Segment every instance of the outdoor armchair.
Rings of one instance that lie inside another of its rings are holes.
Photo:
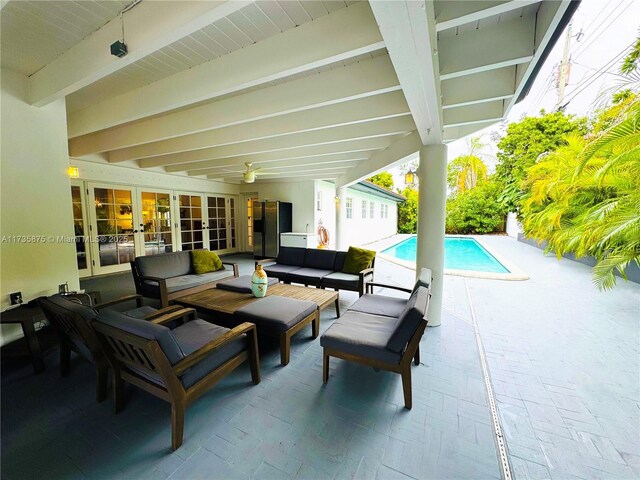
[[[49,322],[53,327],[58,335],[60,343],[60,372],[63,377],[69,375],[71,352],[73,351],[86,360],[94,364],[96,369],[96,395],[98,403],[106,398],[108,364],[90,323],[97,315],[99,310],[134,301],[137,308],[124,312],[128,315],[140,318],[152,318],[156,316],[165,314],[180,307],[172,307],[166,310],[158,310],[154,308],[142,305],[142,297],[138,295],[130,295],[97,305],[93,307],[82,304],[75,298],[58,295],[39,298],[39,304]]]
[[[113,370],[113,382],[116,414],[122,408],[124,381],[134,385],[170,403],[172,414],[172,449],[176,451],[183,443],[185,408],[248,359],[252,377],[254,384],[260,383],[259,359],[255,324],[244,323],[232,329],[221,327],[196,318],[194,309],[182,309],[148,321],[136,319],[111,311],[100,312],[93,326],[98,334],[98,339]]]

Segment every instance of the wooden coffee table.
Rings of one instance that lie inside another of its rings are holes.
[[[232,315],[240,308],[258,300],[250,293],[240,293],[214,288],[174,299],[175,303],[185,306],[209,312],[217,312]],[[311,301],[317,304],[320,311],[324,309],[332,303],[335,304],[337,318],[340,316],[339,303],[339,293],[335,291],[279,283],[268,287],[266,296],[281,296],[301,300]]]

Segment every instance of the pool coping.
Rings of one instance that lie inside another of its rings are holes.
[[[482,247],[505,267],[509,270],[509,273],[488,272],[472,270],[444,269],[444,274],[447,275],[464,277],[511,281],[524,281],[530,278],[526,272],[484,243],[481,235],[446,235],[450,238],[471,238],[477,241]],[[416,263],[409,261],[398,259],[390,255],[379,252],[376,256],[390,262],[412,270],[416,270]],[[397,242],[390,247],[407,239],[406,238]]]

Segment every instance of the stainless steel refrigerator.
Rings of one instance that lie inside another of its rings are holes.
[[[287,202],[273,201],[253,202],[253,212],[254,256],[257,258],[273,258],[277,257],[280,246],[280,233],[292,232],[292,204]]]

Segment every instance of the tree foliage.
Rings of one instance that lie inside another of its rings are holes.
[[[505,218],[507,210],[503,203],[498,200],[501,190],[501,185],[492,180],[479,182],[475,187],[458,193],[447,200],[446,209],[446,232],[457,234],[479,234],[499,232],[503,231]]]
[[[367,179],[369,181],[386,189],[391,190],[394,188],[394,183],[392,174],[388,172],[381,172]]]
[[[519,211],[522,195],[523,197],[522,183],[526,176],[527,169],[534,165],[541,157],[555,150],[563,144],[565,136],[573,133],[586,134],[586,120],[582,118],[575,118],[562,112],[547,113],[543,111],[539,117],[526,117],[522,121],[509,124],[505,136],[499,141],[495,177],[503,186],[501,200],[510,211]]]
[[[478,182],[481,182],[487,179],[487,166],[479,157],[470,154],[457,157],[447,164],[447,181],[450,189],[454,194],[463,192],[474,188]]]
[[[418,209],[418,191],[408,187],[400,192],[408,200],[398,205],[398,233],[416,233],[417,229]]]
[[[595,257],[597,263],[593,270],[594,281],[600,289],[611,289],[616,283],[616,270],[624,277],[626,268],[632,261],[640,266],[640,101],[632,96],[600,114],[590,135],[582,136],[575,133],[568,137],[564,145],[527,170],[528,177],[525,183],[529,191],[522,210],[525,233],[539,241],[547,241],[549,250],[560,256],[566,253],[573,253],[579,257],[587,255]]]

